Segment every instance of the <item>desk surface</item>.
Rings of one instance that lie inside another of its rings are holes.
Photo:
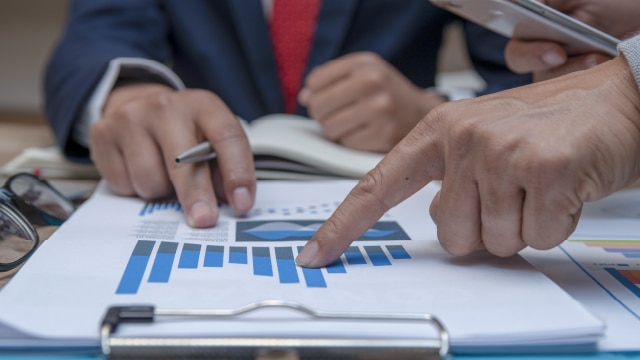
[[[45,146],[54,144],[53,135],[42,117],[36,114],[4,114],[0,113],[0,166],[6,163],[24,149],[31,146]],[[8,272],[0,273],[0,289],[8,282],[17,269]],[[39,230],[40,237],[45,240],[54,229],[48,228]]]
[[[54,144],[54,138],[49,128],[42,117],[36,114],[4,114],[0,113],[0,165],[3,165],[25,148],[33,146],[46,146]]]

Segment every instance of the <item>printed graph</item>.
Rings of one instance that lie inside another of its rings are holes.
[[[236,225],[236,242],[261,241],[290,241],[309,240],[323,223],[323,221],[313,220],[290,220],[286,221],[239,221]],[[410,239],[396,221],[378,221],[372,228],[365,232],[359,240],[408,240]]]
[[[601,286],[612,289],[611,280],[613,279],[621,285],[638,299],[636,302],[640,303],[640,240],[569,240],[568,244],[582,245],[601,254],[591,258],[597,260],[583,263],[585,270],[589,272],[593,278],[600,282]]]
[[[288,217],[298,215],[319,215],[328,216],[335,210],[340,203],[339,201],[335,201],[331,202],[325,202],[314,204],[298,205],[271,207],[255,207],[246,215],[251,216],[275,215]],[[183,209],[179,202],[175,201],[159,201],[157,202],[146,202],[142,207],[138,214],[140,216],[149,216],[164,211],[183,212]]]
[[[348,273],[350,267],[359,265],[382,266],[392,266],[395,262],[411,259],[410,255],[402,245],[397,244],[375,245],[355,245],[348,248],[343,257],[327,267],[313,269],[296,267],[294,259],[303,246],[242,246],[212,245],[193,243],[181,243],[172,241],[138,240],[131,254],[116,291],[118,295],[136,294],[144,283],[169,283],[172,273],[189,269],[206,269],[227,267],[232,264],[243,265],[252,270],[252,276],[270,277],[274,279],[274,285],[299,284],[308,288],[327,288],[330,277]]]
[[[143,216],[151,215],[158,212],[165,211],[183,212],[183,209],[179,202],[175,201],[166,201],[162,202],[148,202],[144,204],[138,215]]]

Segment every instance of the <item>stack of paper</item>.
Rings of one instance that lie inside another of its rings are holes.
[[[0,344],[4,347],[29,346],[98,346],[98,327],[104,312],[110,305],[151,304],[159,308],[230,309],[261,300],[276,299],[295,301],[322,311],[393,313],[428,313],[437,316],[449,331],[453,352],[540,351],[552,349],[590,350],[604,332],[603,323],[546,277],[518,256],[504,259],[484,254],[461,258],[452,257],[443,251],[436,239],[436,230],[428,214],[428,205],[438,189],[432,184],[389,212],[332,266],[321,269],[303,269],[295,266],[293,260],[299,250],[356,183],[352,181],[305,182],[265,181],[259,183],[256,207],[245,218],[235,218],[225,207],[216,227],[208,229],[192,229],[185,224],[183,211],[177,202],[147,203],[138,199],[113,196],[102,183],[92,198],[43,245],[0,294]],[[124,335],[177,336],[205,335],[216,336],[247,336],[358,337],[412,339],[436,336],[433,332],[413,326],[380,324],[375,326],[356,322],[325,323],[281,311],[267,315],[212,323],[205,321],[167,322],[122,330]]]

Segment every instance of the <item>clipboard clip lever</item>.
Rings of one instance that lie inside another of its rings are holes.
[[[231,309],[158,309],[150,305],[113,306],[108,309],[103,318],[100,329],[101,348],[103,355],[111,359],[160,359],[164,358],[237,359],[332,359],[444,359],[448,357],[449,345],[449,334],[441,322],[434,316],[424,313],[391,313],[339,312],[317,311],[296,302],[279,300],[266,300]],[[438,332],[438,338],[412,339],[386,338],[337,338],[224,337],[121,337],[113,336],[119,326],[125,323],[152,323],[156,317],[209,317],[218,319],[234,317],[265,308],[283,308],[292,309],[319,320],[349,320],[411,322],[422,322],[431,326]]]

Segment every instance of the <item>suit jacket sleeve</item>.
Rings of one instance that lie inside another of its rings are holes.
[[[88,150],[73,141],[71,134],[75,122],[96,85],[100,80],[110,60],[117,57],[135,57],[151,59],[165,64],[169,56],[169,47],[167,41],[167,24],[155,1],[147,0],[92,0],[90,1],[71,1],[69,9],[67,26],[47,65],[44,80],[45,102],[45,112],[58,145],[70,159],[78,161],[88,161]]]

